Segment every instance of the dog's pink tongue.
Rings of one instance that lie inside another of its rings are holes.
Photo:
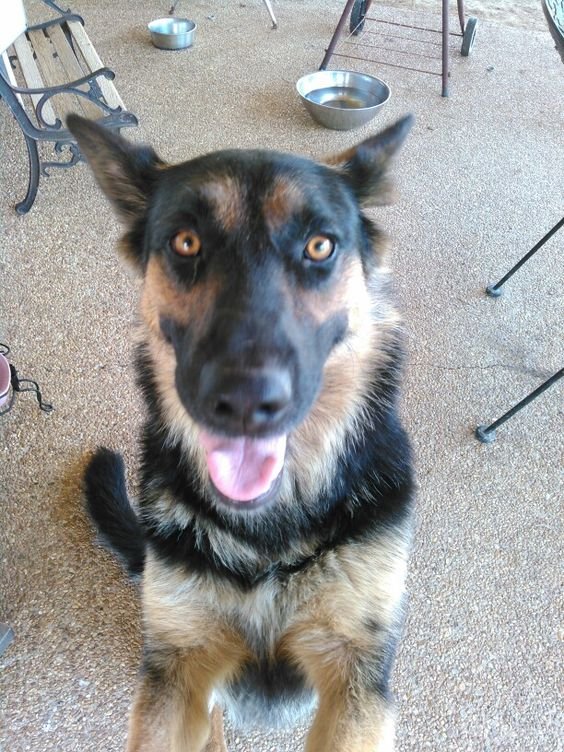
[[[246,437],[230,438],[217,436],[201,430],[200,437],[207,456],[207,465],[212,482],[222,494],[232,500],[242,502],[250,501],[267,492],[281,471],[284,462],[286,446],[286,435],[265,439],[251,439]]]

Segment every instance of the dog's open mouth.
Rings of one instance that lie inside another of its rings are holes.
[[[201,428],[200,439],[206,454],[208,470],[212,484],[227,501],[245,508],[255,507],[268,499],[270,491],[274,489],[284,464],[286,449],[286,435],[264,438],[252,438],[244,436],[233,438],[216,435]]]

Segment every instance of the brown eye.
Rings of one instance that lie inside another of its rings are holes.
[[[329,258],[335,250],[335,244],[329,237],[322,235],[316,235],[309,240],[304,251],[306,257],[314,261],[323,261]]]
[[[172,237],[170,241],[170,245],[172,250],[179,255],[192,257],[197,256],[201,248],[201,242],[197,233],[192,230],[181,230]]]

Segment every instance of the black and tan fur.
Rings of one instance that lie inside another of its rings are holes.
[[[272,152],[220,152],[176,166],[165,165],[150,148],[136,147],[88,122],[73,116],[68,122],[101,185],[127,227],[121,250],[142,276],[137,358],[138,378],[147,404],[138,513],[127,501],[122,460],[112,451],[99,449],[87,469],[85,481],[88,508],[103,537],[141,581],[145,651],[130,723],[128,752],[194,752],[223,749],[221,707],[238,723],[285,724],[316,708],[306,744],[306,752],[391,752],[394,748],[394,711],[388,681],[400,628],[409,543],[413,484],[409,444],[396,414],[402,353],[400,320],[390,295],[383,236],[362,210],[383,200],[388,163],[412,125],[409,117],[344,154],[321,163]],[[245,435],[260,437],[283,431],[288,435],[285,459],[278,483],[266,499],[251,505],[227,503],[212,485],[199,435],[203,425],[230,436],[238,435],[238,420]],[[277,404],[255,421],[204,399],[209,366],[228,392],[231,371],[253,388],[255,376],[290,381],[291,400],[279,410]],[[196,258],[178,258],[168,241],[186,228],[197,231],[202,247]],[[330,237],[335,251],[320,264],[303,254],[310,237]]]

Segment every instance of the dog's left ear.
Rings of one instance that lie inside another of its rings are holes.
[[[414,122],[414,116],[408,115],[378,134],[367,139],[356,146],[342,153],[325,159],[325,163],[338,169],[350,185],[354,192],[361,206],[367,207],[385,204],[390,202],[392,192],[390,184],[386,176],[391,158],[398,151],[408,134]]]

